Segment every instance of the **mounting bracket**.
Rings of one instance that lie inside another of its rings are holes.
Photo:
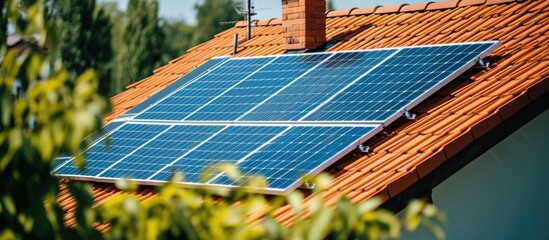
[[[367,146],[363,144],[359,144],[357,147],[358,150],[363,153],[368,153],[370,150],[370,146]]]
[[[417,116],[418,115],[414,113],[409,111],[405,111],[403,114],[404,117],[408,120],[415,120]]]
[[[479,58],[477,61],[476,65],[481,68],[486,68],[490,67],[491,63],[482,59]]]
[[[313,183],[309,182],[303,182],[301,186],[301,188],[312,190],[317,186]]]

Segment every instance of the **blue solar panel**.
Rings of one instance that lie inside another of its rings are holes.
[[[444,84],[470,66],[489,49],[494,47],[499,42],[484,42],[372,50],[298,55],[294,56],[276,56],[256,58],[240,58],[230,59],[138,115],[136,119],[200,121],[352,121],[377,122],[385,120],[407,107],[426,92]]]
[[[460,72],[475,63],[479,56],[496,43],[477,44],[471,44],[448,45],[410,48],[404,48],[372,71],[351,85],[309,116],[303,120],[308,121],[385,121],[405,108],[416,99],[423,96],[435,87],[445,85],[444,80],[449,81],[456,77]]]
[[[273,59],[272,57],[267,57],[263,58],[252,58],[240,59],[237,61],[226,61],[206,74],[201,76],[184,87],[178,90],[152,107],[135,117],[137,119],[177,120],[185,119],[188,115],[194,112],[226,91],[238,83]]]
[[[199,182],[199,176],[204,173],[204,167],[214,167],[224,163],[235,163],[286,128],[278,126],[230,126],[202,144],[197,148],[178,159],[175,163],[171,164],[154,175],[151,176],[151,180],[165,181],[169,179],[171,172],[177,171],[185,174],[185,182],[193,183]]]
[[[87,168],[82,172],[67,161],[62,162],[54,173],[64,176],[110,181],[122,177],[129,177],[143,183],[166,182],[174,171],[183,172],[186,177],[183,184],[202,185],[200,177],[206,167],[232,162],[245,175],[235,183],[222,173],[211,173],[208,184],[233,187],[253,175],[265,176],[269,184],[266,192],[277,193],[287,191],[297,187],[300,176],[319,172],[378,132],[392,121],[461,73],[498,46],[500,42],[482,42],[373,50],[230,59],[217,62],[207,71],[202,68],[199,76],[183,78],[182,83],[176,82],[171,93],[162,92],[163,96],[155,96],[159,101],[148,107],[140,105],[141,113],[133,118],[120,119],[109,125],[111,144],[108,148],[103,137],[89,148],[85,157]]]
[[[361,52],[348,52],[336,53],[334,57],[328,59],[286,88],[258,106],[240,119],[244,121],[292,121],[297,120],[306,114],[327,99],[357,78],[372,69],[397,50],[392,50],[385,50]]]
[[[359,140],[374,130],[374,127],[339,127],[335,126],[331,127],[317,126],[296,126],[288,130],[256,152],[236,165],[239,170],[245,174],[237,181],[245,181],[250,175],[259,176],[264,176],[269,184],[267,188],[283,190],[291,186],[297,184],[299,179],[304,175],[313,173],[325,166],[329,164],[329,160],[338,159],[337,154],[347,154],[343,151],[350,147],[352,148],[360,143]],[[228,185],[235,185],[235,183],[226,176],[222,176],[213,181],[213,184]]]
[[[118,161],[126,157],[144,144],[150,141],[167,129],[170,126],[162,125],[132,124],[126,124],[109,135],[109,139],[103,138],[99,140],[88,149],[85,155],[85,170],[82,171],[74,166],[71,161],[67,161],[66,163],[56,170],[56,173],[62,175],[77,175],[96,176]]]
[[[332,54],[313,54],[315,55],[282,56],[277,58],[268,64],[258,72],[254,73],[245,80],[214,100],[214,101],[206,105],[197,112],[185,119],[191,121],[222,121],[235,120],[243,114],[288,84]]]
[[[224,128],[221,126],[205,126],[183,125],[172,126],[146,145],[140,146],[138,150],[130,154],[116,163],[109,166],[107,171],[97,175],[97,177],[114,178],[128,177],[134,179],[146,179],[155,174],[155,173],[169,165],[180,157],[199,145],[204,141],[211,137]]]

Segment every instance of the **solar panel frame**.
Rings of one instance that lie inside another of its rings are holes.
[[[416,46],[396,47],[380,49],[356,50],[343,51],[333,52],[328,58],[331,58],[341,53],[365,52],[384,51],[389,51],[396,50],[397,52],[403,49],[417,49],[449,46],[456,45],[492,44],[493,46],[478,57],[483,58],[500,45],[499,41],[485,41],[483,42],[473,42],[445,44],[439,44]],[[409,104],[402,107],[397,114],[390,116],[386,121],[380,120],[320,120],[313,120],[305,118],[300,118],[297,122],[308,122],[312,123],[316,122],[335,123],[345,122],[350,123],[356,123],[375,124],[380,123],[387,125],[402,115],[402,113],[416,106],[418,102],[423,101],[421,94],[418,99],[416,99]],[[307,72],[297,78],[289,83],[281,89],[270,96],[265,100],[255,106],[237,118],[235,121],[239,121],[251,123],[265,121],[287,123],[295,122],[295,120],[242,120],[249,113],[271,98],[276,96],[280,91],[290,86],[309,72],[308,70]],[[231,58],[224,62],[236,61],[244,59],[267,58],[271,58],[270,62],[274,61],[279,58],[290,56],[303,56],[321,54],[326,54],[326,52],[321,52],[317,53],[304,53],[288,55],[262,56],[239,58]],[[467,66],[462,68],[461,71],[456,72],[439,83],[426,93],[428,95],[437,90],[458,75],[465,71],[471,66],[475,64],[475,60],[472,60]],[[314,115],[317,110],[330,101],[324,101],[321,105],[316,107],[311,111],[305,114],[308,116]],[[219,121],[221,122],[229,120],[196,120],[182,119],[185,121],[208,122],[212,122]],[[325,62],[323,60],[309,70],[313,70]],[[211,102],[215,100],[214,99],[199,107],[201,108],[205,107]],[[261,68],[245,77],[248,78],[252,75],[261,70]],[[138,119],[141,120],[159,121],[157,119]],[[376,70],[379,65],[369,71],[370,72]],[[193,111],[187,118],[197,112],[198,111]],[[389,57],[383,61],[390,60],[391,57]],[[136,116],[137,118],[146,110]],[[238,84],[231,86],[234,87],[238,86]],[[217,96],[222,97],[223,93]],[[333,99],[336,95],[329,98]],[[360,78],[364,76],[369,74],[364,74]],[[153,103],[150,107],[154,107]],[[222,63],[216,67],[224,64]],[[179,89],[186,87],[184,86]],[[344,87],[349,87],[350,85]]]
[[[163,130],[161,134],[177,126],[222,126],[221,129],[176,159],[170,164],[157,171],[157,174],[168,168],[172,165],[203,145],[208,144],[210,140],[214,138],[228,128],[237,126],[244,127],[283,127],[284,130],[272,137],[235,163],[237,165],[244,161],[250,156],[271,143],[286,132],[299,127],[319,127],[362,128],[367,128],[371,129],[368,133],[350,144],[345,148],[338,152],[311,171],[310,174],[315,174],[355,149],[362,142],[378,133],[383,129],[381,125],[362,125],[358,126],[342,124],[335,126],[331,124],[283,124],[279,123],[275,124],[264,123],[251,125],[239,123],[226,124],[222,123],[185,123],[181,122],[175,123],[169,123],[133,122],[122,125],[120,128],[127,125],[135,125],[168,126]],[[70,179],[86,181],[106,182],[111,183],[121,179],[121,177],[116,177],[102,176],[104,172],[141,149],[153,140],[158,138],[160,134],[138,147],[129,154],[120,159],[115,163],[109,165],[109,167],[100,173],[93,176],[73,174],[58,174],[54,173],[62,166],[52,172],[56,175]],[[196,182],[187,182],[183,181],[176,184],[186,187],[197,188],[217,188],[228,189],[240,187],[220,184],[212,184],[211,181],[206,183]],[[285,189],[280,188],[250,189],[250,190],[267,194],[285,194],[299,187],[299,179],[296,179],[294,183]],[[145,179],[128,177],[131,180],[139,184],[148,185],[160,185],[167,182],[164,180],[157,180],[153,179],[156,173]],[[102,143],[103,137],[90,146],[88,149],[93,147],[98,144]],[[72,164],[72,160],[66,160],[65,164]]]

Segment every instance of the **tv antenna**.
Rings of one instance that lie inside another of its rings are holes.
[[[251,23],[252,19],[252,16],[254,16],[258,14],[255,12],[255,8],[253,3],[252,0],[244,0],[245,4],[239,6],[235,6],[234,9],[238,14],[244,17],[246,23],[247,29],[247,40],[251,40],[251,28],[253,27]],[[237,21],[229,21],[225,22],[220,22],[223,24],[233,24],[239,22]],[[262,10],[264,9],[260,9],[258,10]]]
[[[251,17],[257,14],[255,13],[254,9],[254,5],[253,7],[251,0],[246,0],[246,4],[245,8],[243,8],[235,7],[235,9],[239,14],[244,16],[247,24],[247,40],[250,40],[251,38]]]

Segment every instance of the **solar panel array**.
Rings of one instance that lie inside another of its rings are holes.
[[[76,169],[68,160],[54,171],[57,175],[91,180],[110,181],[127,176],[144,184],[168,181],[174,171],[183,172],[186,177],[183,184],[233,187],[253,175],[265,176],[269,184],[265,192],[282,193],[297,188],[301,176],[319,172],[369,138],[424,99],[469,68],[499,45],[498,41],[454,44],[341,52],[333,52],[226,59],[196,77],[149,106],[138,106],[142,111],[113,130],[109,134],[110,146],[105,138],[98,139],[86,152],[86,170]],[[240,180],[231,179],[223,173],[212,173],[203,180],[200,176],[206,167],[219,165],[223,163],[233,163],[243,174]]]

